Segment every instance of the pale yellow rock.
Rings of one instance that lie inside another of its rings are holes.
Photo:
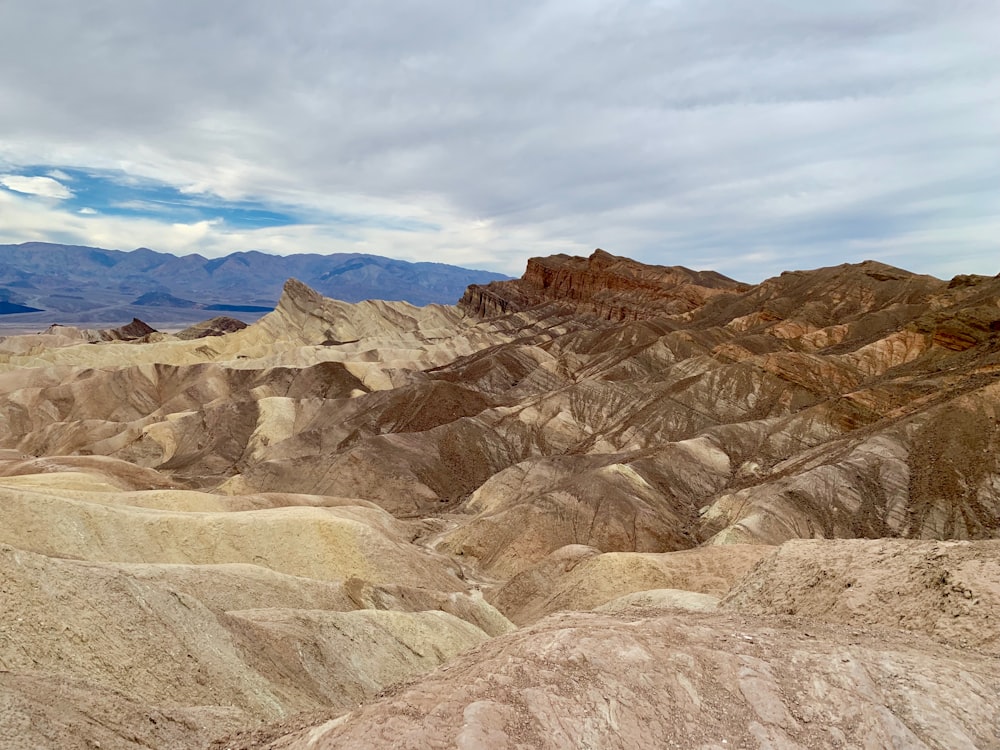
[[[478,627],[445,612],[339,611],[301,608],[350,604],[339,587],[305,579],[294,579],[250,566],[129,566],[58,560],[0,545],[0,700],[4,700],[7,675],[42,674],[77,685],[84,680],[95,692],[118,691],[119,697],[146,703],[153,720],[172,706],[201,707],[200,718],[217,732],[233,727],[234,711],[245,726],[301,711],[324,708],[342,713],[399,680],[409,679],[488,639]],[[115,725],[102,698],[90,698],[102,725]],[[256,597],[258,609],[226,610],[223,605],[245,603]],[[85,727],[83,736],[93,736],[94,727]]]
[[[53,368],[133,367],[155,363],[186,365],[213,362],[240,369],[265,369],[277,367],[305,367],[324,362],[343,362],[371,389],[383,389],[402,384],[406,373],[444,364],[496,341],[502,334],[491,324],[466,317],[457,307],[441,305],[416,307],[403,302],[369,301],[353,304],[325,298],[292,279],[276,309],[243,330],[210,339],[166,340],[139,345],[123,342],[106,342],[98,346],[74,342],[74,338],[31,335],[9,337],[0,343],[0,374],[32,368]]]
[[[5,522],[0,528],[0,541],[37,553],[98,561],[213,564],[224,563],[254,563],[284,573],[326,580],[342,580],[354,576],[375,582],[400,583],[454,592],[464,588],[444,558],[427,553],[388,533],[394,521],[383,512],[365,508],[290,507],[255,511],[188,513],[94,504],[72,499],[7,492],[2,499]]]
[[[492,603],[516,624],[528,624],[556,611],[593,609],[626,595],[658,589],[677,589],[718,598],[728,592],[732,585],[761,559],[773,551],[773,547],[746,545],[701,548],[669,553],[603,553],[591,547],[573,545],[556,551],[535,565],[512,578],[492,598]]]

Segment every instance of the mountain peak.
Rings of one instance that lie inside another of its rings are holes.
[[[208,259],[200,255],[178,256],[141,247],[128,252],[42,243],[28,243],[21,245],[0,245],[0,290],[22,288],[28,278],[32,286],[31,301],[12,298],[6,301],[23,305],[0,310],[0,314],[32,315],[17,321],[40,328],[57,321],[102,329],[129,320],[137,313],[161,326],[199,322],[204,310],[231,311],[252,314],[271,309],[280,296],[284,279],[296,277],[326,296],[352,302],[373,299],[405,301],[417,305],[455,303],[470,283],[484,283],[508,278],[503,275],[442,264],[414,263],[371,255],[349,254],[300,254],[277,256],[254,250]]]

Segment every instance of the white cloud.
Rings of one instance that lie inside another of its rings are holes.
[[[126,250],[153,245],[155,249],[181,255],[199,253],[207,257],[217,257],[240,250],[258,249],[284,255],[299,252],[360,252],[386,255],[415,262],[428,260],[519,275],[523,272],[525,256],[560,252],[585,253],[593,249],[571,242],[552,243],[549,238],[529,228],[512,231],[487,221],[467,222],[456,216],[447,217],[441,230],[422,232],[380,227],[377,222],[356,224],[347,227],[307,224],[251,229],[236,229],[216,220],[185,223],[167,221],[153,216],[138,217],[108,215],[95,212],[69,211],[57,205],[46,205],[14,193],[0,192],[0,209],[4,218],[0,225],[0,243],[31,241],[50,241]]]
[[[279,11],[267,0],[166,6],[105,0],[90,4],[53,0],[52,4],[0,3],[0,128],[3,171],[36,164],[116,170],[135,179],[158,179],[192,194],[294,207],[311,225],[243,232],[212,224],[197,241],[212,252],[253,247],[277,252],[338,250],[348,246],[413,259],[449,259],[518,273],[527,255],[587,251],[596,246],[651,262],[711,266],[750,281],[792,266],[833,265],[862,252],[900,252],[908,267],[945,276],[962,263],[969,272],[996,273],[996,237],[987,230],[999,212],[1000,48],[994,41],[1000,10],[996,0],[805,3],[763,0],[585,3],[563,0],[474,3],[386,0],[345,4],[306,0]],[[85,245],[112,236],[116,247],[143,245],[182,253],[194,243],[160,222],[102,217],[100,223],[73,225]],[[336,223],[341,215],[417,220],[443,228],[410,233]]]
[[[35,195],[42,197],[63,200],[73,197],[73,192],[52,177],[36,176],[32,177],[7,174],[9,175],[0,175],[0,184],[11,190],[21,193]]]

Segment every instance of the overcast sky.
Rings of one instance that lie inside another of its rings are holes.
[[[58,2],[12,0],[0,3],[0,242],[47,241],[209,255],[253,249],[282,253],[363,251],[411,260],[431,260],[521,274],[526,257],[561,252],[587,255],[596,247],[649,262],[712,269],[753,282],[780,271],[875,259],[938,276],[1000,272],[1000,3],[996,0],[674,0],[669,2],[365,0]]]

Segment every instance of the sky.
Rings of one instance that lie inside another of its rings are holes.
[[[527,257],[557,253],[587,255],[596,248],[650,263],[712,269],[751,283],[781,272],[873,259],[940,277],[1000,271],[1000,3],[995,0],[681,0],[653,1],[288,0],[172,0],[0,2],[0,243],[38,241],[216,256],[239,250],[291,253],[363,252],[521,274]]]

